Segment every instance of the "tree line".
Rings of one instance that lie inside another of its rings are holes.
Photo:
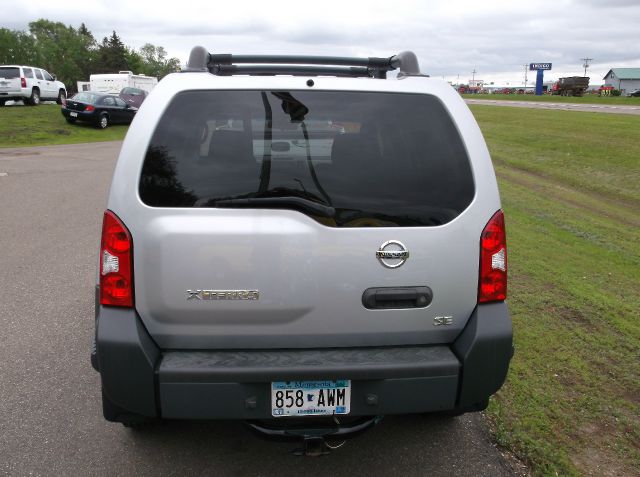
[[[164,48],[147,43],[137,51],[126,46],[114,30],[110,37],[105,37],[99,43],[83,22],[78,28],[43,19],[29,23],[29,31],[13,30],[0,27],[0,64],[11,64],[37,66],[45,69],[64,83],[69,91],[76,91],[76,81],[88,81],[91,74],[110,73],[127,70],[140,74],[161,78],[180,69],[180,61],[176,58],[168,58]]]

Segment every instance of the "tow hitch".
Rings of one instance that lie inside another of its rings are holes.
[[[383,416],[368,417],[362,418],[345,423],[340,422],[337,416],[333,416],[332,421],[318,422],[311,428],[310,423],[302,421],[282,422],[275,423],[271,421],[265,422],[247,422],[250,428],[267,437],[288,440],[297,440],[302,439],[302,448],[297,448],[291,452],[295,455],[316,457],[329,454],[330,452],[343,446],[346,438],[354,437],[381,421]],[[337,438],[344,438],[334,445],[327,442],[327,438]]]
[[[329,454],[332,449],[327,443],[324,437],[320,436],[313,437],[303,437],[303,447],[300,449],[295,449],[293,452],[294,455],[303,456],[307,456],[316,457]]]

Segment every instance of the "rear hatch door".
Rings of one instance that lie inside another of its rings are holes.
[[[163,348],[264,348],[367,346],[449,342],[458,334],[475,306],[477,295],[478,243],[481,227],[468,211],[476,194],[469,159],[455,125],[439,100],[430,95],[307,91],[201,91],[180,93],[168,107],[150,142],[138,186],[141,204],[130,226],[134,244],[136,308],[149,332]]]
[[[20,68],[16,67],[0,66],[0,95],[7,95],[20,93],[21,89],[21,81]]]

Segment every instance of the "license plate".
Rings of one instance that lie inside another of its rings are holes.
[[[73,117],[77,117],[78,115],[78,113],[74,112],[70,112],[70,116]]]
[[[289,416],[300,416],[344,415],[350,413],[350,380],[338,380],[336,381],[304,381],[272,382],[271,388],[272,400],[272,416],[276,417]]]

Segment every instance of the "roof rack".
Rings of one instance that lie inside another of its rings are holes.
[[[405,51],[388,58],[371,57],[367,58],[322,56],[259,55],[245,55],[215,54],[209,53],[203,46],[197,46],[192,49],[186,68],[182,72],[203,72],[207,71],[215,75],[225,76],[236,75],[281,75],[314,76],[367,77],[385,79],[388,71],[399,69],[398,77],[411,76],[427,76],[420,73],[416,55],[410,51]]]

